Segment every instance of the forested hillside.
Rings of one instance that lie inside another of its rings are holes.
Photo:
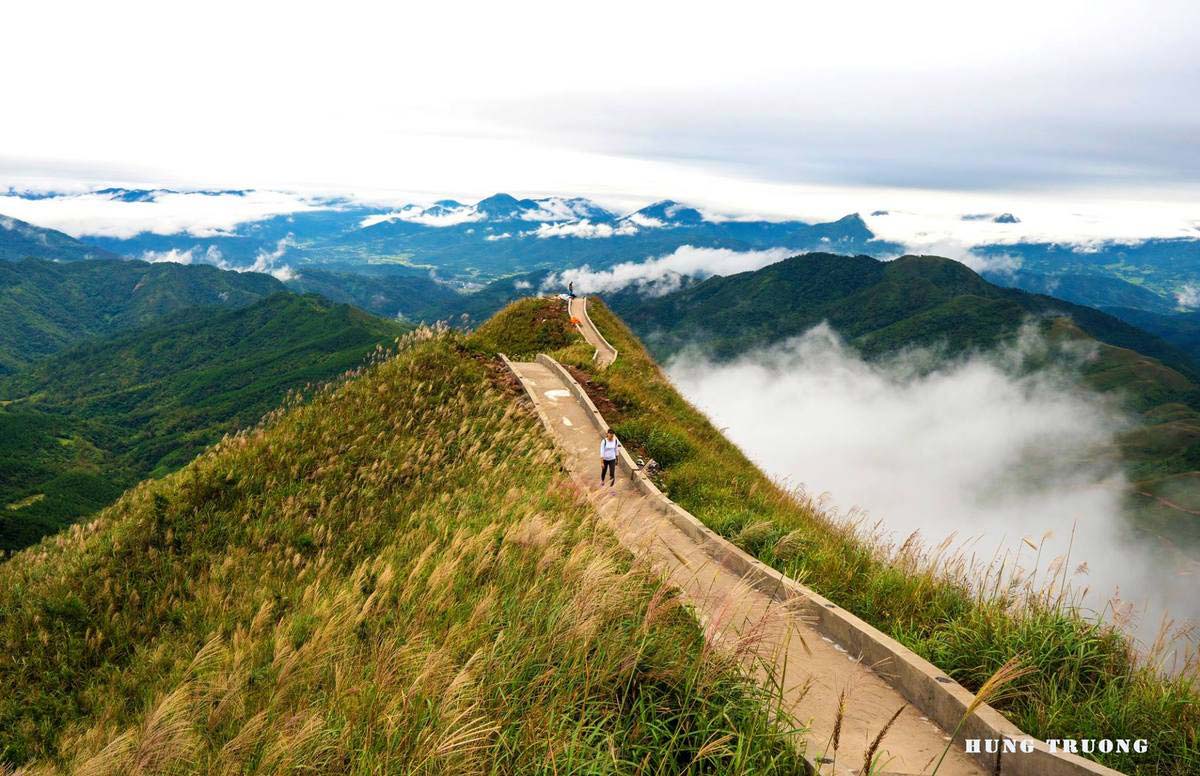
[[[325,381],[359,365],[376,346],[389,343],[408,328],[317,297],[280,293],[238,310],[200,306],[105,339],[89,340],[0,382],[0,549],[15,550],[104,505],[138,480],[180,468],[223,434],[254,424],[290,391]]]
[[[21,369],[33,361],[91,337],[106,335],[147,323],[162,316],[199,305],[241,307],[284,289],[283,284],[266,274],[226,272],[212,266],[118,260],[62,262],[25,260],[0,263],[0,376]]]

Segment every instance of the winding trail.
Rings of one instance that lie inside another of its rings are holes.
[[[543,354],[534,362],[506,362],[532,400],[536,412],[563,452],[564,463],[622,544],[676,587],[699,621],[710,643],[726,645],[755,664],[759,678],[777,687],[783,707],[806,727],[806,758],[825,776],[862,773],[871,743],[898,709],[903,709],[873,756],[874,775],[930,774],[973,695],[906,648],[813,591],[765,566],[711,531],[661,493],[622,449],[616,486],[600,485],[598,444],[605,421],[582,388],[561,365]],[[1080,757],[1049,751],[1046,744],[1026,735],[985,703],[966,721],[937,772],[938,776],[959,776],[1000,772],[1014,776],[1072,776],[1119,773]],[[586,340],[596,348],[595,360],[602,369],[612,364],[618,353],[588,318],[585,297],[569,301],[569,309]],[[967,755],[962,746],[963,737],[1006,739],[1031,744],[1031,753],[1004,755],[1001,771],[995,771],[996,755]],[[845,700],[838,748],[834,752],[831,743],[843,693]]]
[[[571,318],[579,320],[578,329],[587,342],[592,345],[595,350],[593,358],[599,368],[604,369],[611,365],[616,359],[618,354],[616,349],[603,337],[592,322],[587,312],[586,297],[579,296],[569,299],[568,310]]]

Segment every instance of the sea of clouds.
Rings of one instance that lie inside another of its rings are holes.
[[[1007,557],[1008,569],[1018,555],[1026,571],[1033,576],[1036,555],[1023,540],[1042,546],[1039,585],[1053,558],[1069,556],[1065,574],[1078,591],[1088,588],[1085,605],[1100,613],[1116,594],[1130,629],[1145,642],[1153,640],[1164,612],[1179,618],[1200,618],[1200,605],[1180,571],[1160,548],[1134,538],[1121,507],[1126,480],[1112,452],[1116,435],[1131,422],[1108,400],[1081,388],[1073,366],[1028,371],[1028,359],[1044,353],[1048,345],[1030,326],[1009,346],[945,363],[928,351],[912,351],[881,362],[866,362],[826,325],[779,345],[747,353],[732,362],[714,363],[695,351],[671,359],[667,371],[682,392],[769,474],[813,493],[827,493],[834,508],[846,514],[853,509],[865,511],[864,528],[875,526],[898,545],[915,532],[931,547],[953,535],[955,545],[984,565]],[[1077,365],[1089,356],[1081,350],[1073,355]]]
[[[677,290],[683,276],[701,278],[716,275],[727,275],[756,270],[794,255],[796,251],[784,248],[750,251],[737,251],[721,248],[703,248],[685,245],[666,255],[639,262],[624,262],[602,270],[593,270],[588,265],[548,275],[543,285],[546,289],[558,289],[573,282],[576,292],[584,294],[614,292],[633,285],[646,295],[659,296]]]

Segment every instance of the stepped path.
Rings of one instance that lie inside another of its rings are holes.
[[[561,447],[568,469],[589,494],[602,518],[634,554],[649,561],[653,567],[681,591],[684,601],[692,607],[710,641],[724,644],[757,661],[762,678],[772,675],[783,691],[783,704],[808,730],[806,755],[826,774],[859,773],[871,742],[898,709],[905,708],[876,751],[874,773],[901,774],[929,773],[949,740],[948,734],[910,705],[881,675],[819,631],[790,604],[751,585],[674,522],[663,507],[664,497],[645,492],[625,466],[613,487],[599,485],[599,413],[575,393],[571,379],[555,363],[543,357],[537,361],[511,364],[543,421]],[[570,308],[586,339],[597,347],[597,363],[609,365],[617,355],[587,318],[584,298],[572,300]],[[937,773],[941,776],[989,772],[954,745]],[[830,746],[841,693],[847,699],[836,756]]]

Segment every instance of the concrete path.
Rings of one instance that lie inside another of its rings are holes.
[[[599,368],[604,369],[613,363],[617,356],[617,351],[599,332],[588,316],[586,304],[586,297],[580,296],[569,300],[569,313],[571,317],[581,322],[578,327],[585,340],[595,348],[594,360]]]
[[[599,484],[599,436],[588,411],[558,374],[542,363],[513,363],[513,368],[544,422],[561,447],[566,465],[594,502],[599,514],[629,550],[650,564],[681,591],[684,601],[693,608],[709,641],[723,645],[759,662],[758,674],[765,680],[771,673],[783,690],[783,704],[807,729],[807,756],[821,765],[821,774],[854,774],[862,769],[867,748],[897,708],[906,707],[875,754],[876,774],[929,774],[949,739],[947,734],[912,708],[879,674],[851,657],[843,647],[830,641],[786,606],[750,586],[714,560],[672,523],[660,506],[634,487],[628,475],[619,475],[615,488]],[[939,776],[986,773],[955,745],[938,772]],[[845,708],[837,753],[830,746],[841,694],[845,693]],[[572,301],[572,314],[584,321],[584,336],[589,338],[582,298]]]

